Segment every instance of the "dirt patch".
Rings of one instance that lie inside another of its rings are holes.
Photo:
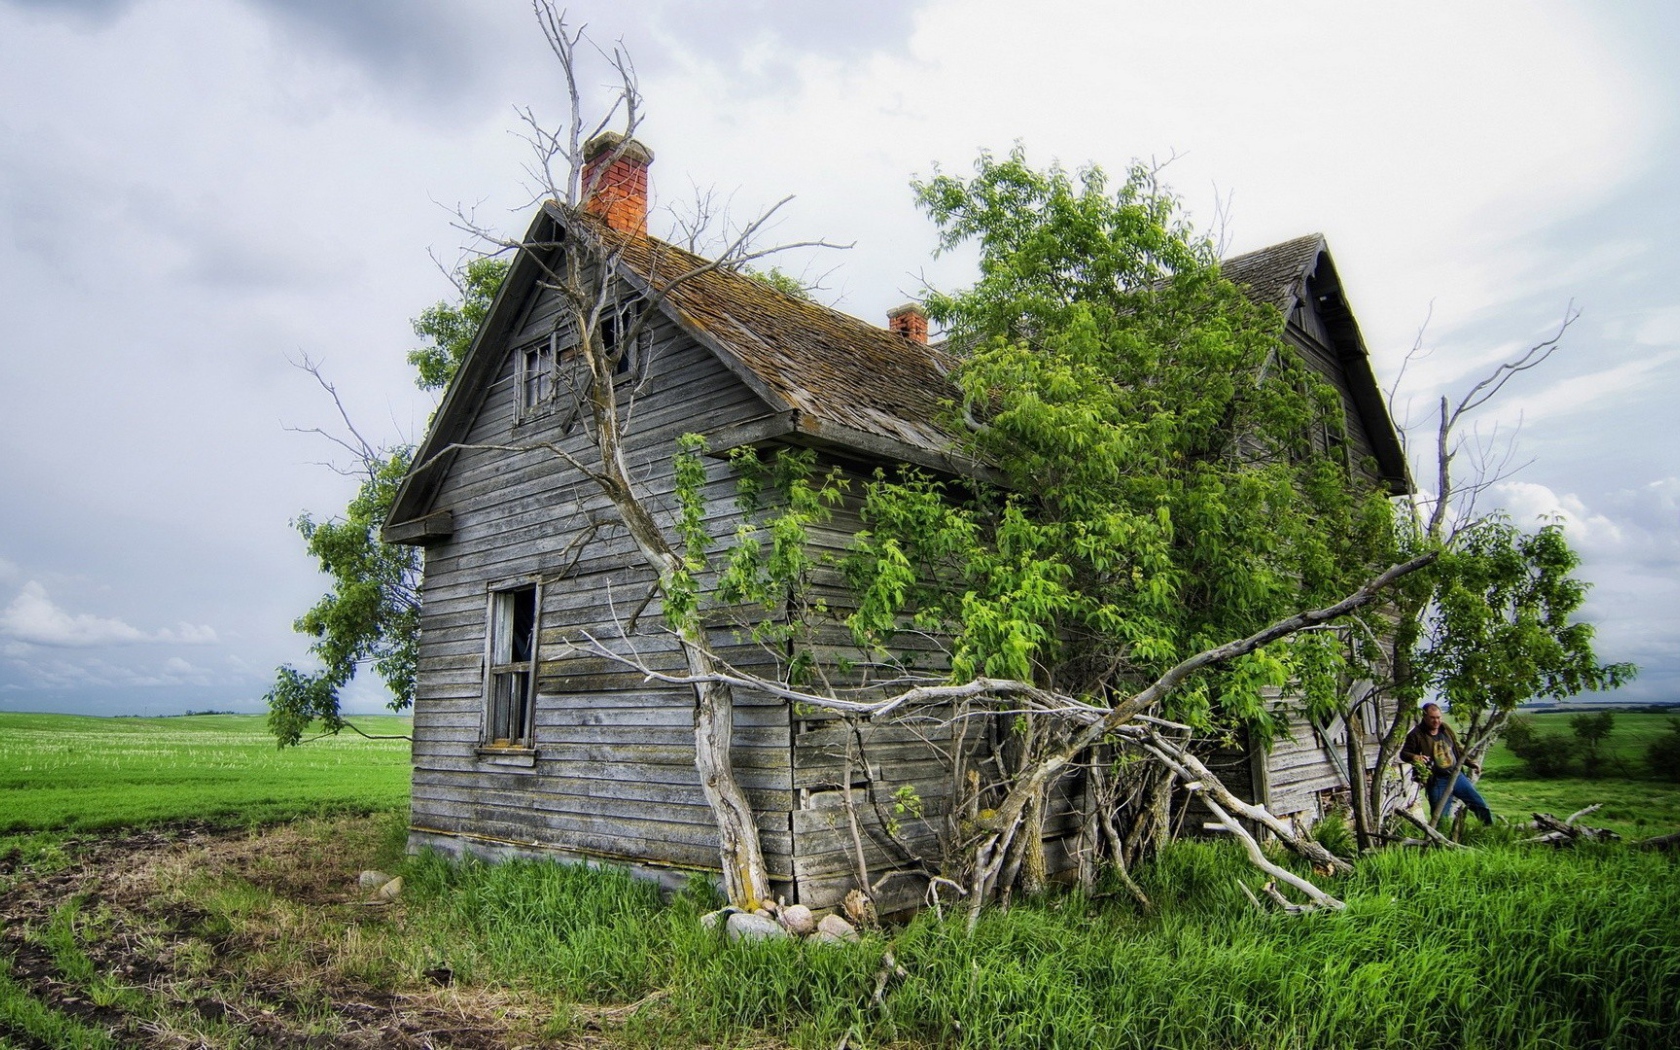
[[[0,903],[0,959],[16,982],[44,1004],[110,1034],[117,1046],[144,1048],[257,1046],[488,1050],[513,1046],[604,1048],[617,1045],[607,1036],[584,1031],[552,1037],[547,1007],[500,989],[462,987],[445,971],[396,973],[386,986],[373,987],[353,964],[364,915],[374,923],[390,917],[360,902],[355,885],[357,851],[340,848],[332,829],[280,825],[255,831],[182,824],[104,836],[79,836],[63,843],[69,862],[40,873],[9,852]],[[203,886],[248,894],[258,915],[249,921],[230,922],[227,904],[201,908]],[[0,1022],[0,1036],[21,1047],[40,1044]]]

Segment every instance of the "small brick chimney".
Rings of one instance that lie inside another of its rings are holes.
[[[888,312],[888,327],[894,333],[915,343],[924,344],[928,343],[928,324],[927,317],[921,305],[913,302],[896,307]]]
[[[615,230],[645,235],[647,230],[648,196],[647,170],[654,158],[653,152],[635,139],[626,140],[618,133],[607,131],[594,136],[584,147],[584,161],[580,193],[589,194],[584,206]]]

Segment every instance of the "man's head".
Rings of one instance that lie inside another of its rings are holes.
[[[1438,731],[1442,723],[1442,714],[1438,705],[1434,703],[1426,703],[1422,708],[1422,723],[1428,732],[1433,734]]]

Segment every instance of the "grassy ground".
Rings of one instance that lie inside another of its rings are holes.
[[[55,1046],[642,1046],[1083,1048],[1669,1047],[1680,1020],[1680,872],[1675,857],[1615,845],[1566,851],[1524,846],[1500,828],[1463,854],[1391,850],[1327,885],[1349,903],[1346,912],[1297,917],[1255,911],[1236,885],[1260,881],[1231,843],[1182,842],[1137,875],[1159,907],[1142,916],[1125,897],[1092,902],[1066,896],[985,916],[971,937],[961,922],[925,914],[908,926],[869,934],[859,944],[731,944],[696,920],[717,901],[703,884],[664,902],[654,886],[617,871],[528,862],[452,865],[430,856],[400,861],[401,824],[388,816],[307,819],[254,836],[153,844],[111,858],[126,874],[105,873],[39,911],[18,946],[11,983],[0,982],[0,1028]],[[356,868],[375,862],[407,878],[398,903],[370,908],[353,889]],[[889,950],[905,973],[882,966]]]
[[[410,772],[408,740],[365,740],[349,732],[281,752],[266,729],[265,715],[210,715],[158,718],[94,718],[78,716],[0,713],[0,834],[55,830],[83,831],[185,819],[259,823],[326,811],[344,810],[362,812],[400,808],[407,802]],[[369,734],[408,734],[407,718],[373,717],[355,720]]]
[[[1643,764],[1645,746],[1657,735],[1665,732],[1674,715],[1616,712],[1613,732],[1604,745],[1606,776],[1595,778],[1573,777],[1545,779],[1530,777],[1521,761],[1499,742],[1489,751],[1479,788],[1495,813],[1513,821],[1528,820],[1534,811],[1547,812],[1561,817],[1598,802],[1604,806],[1585,822],[1608,828],[1633,839],[1680,830],[1680,783],[1650,779]],[[1568,713],[1531,715],[1538,731],[1571,736]]]
[[[1562,851],[1523,844],[1517,828],[1471,829],[1473,851],[1388,850],[1324,886],[1348,902],[1347,911],[1295,917],[1255,911],[1237,886],[1261,881],[1230,843],[1180,843],[1136,874],[1158,908],[1141,915],[1125,895],[1092,903],[1068,896],[984,916],[974,934],[930,914],[852,945],[731,944],[696,920],[718,901],[702,882],[670,901],[621,872],[516,862],[493,867],[403,856],[406,744],[345,738],[276,753],[256,718],[79,720],[0,717],[0,813],[28,828],[106,828],[33,835],[58,841],[59,856],[0,844],[0,1047],[479,1047],[528,1046],[977,1047],[1668,1047],[1680,1025],[1680,857],[1612,844]],[[118,825],[222,812],[245,819],[252,809],[290,822],[251,830],[173,824],[135,831]],[[406,880],[396,903],[370,906],[356,873],[374,866]],[[53,785],[86,793],[78,805],[48,809]],[[1490,785],[1523,786],[1496,755]],[[1660,784],[1599,780],[1588,787],[1637,791]],[[890,950],[904,974],[882,964]]]

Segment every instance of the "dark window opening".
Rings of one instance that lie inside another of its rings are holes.
[[[600,334],[602,346],[607,355],[618,354],[613,371],[614,376],[630,375],[637,368],[639,352],[647,342],[648,331],[644,328],[631,345],[621,347],[624,338],[630,334],[641,315],[641,302],[633,302],[620,306],[603,316],[600,323]]]
[[[537,592],[534,586],[493,593],[491,603],[489,684],[486,741],[494,746],[530,746],[532,739],[532,705],[534,689],[537,626]]]

